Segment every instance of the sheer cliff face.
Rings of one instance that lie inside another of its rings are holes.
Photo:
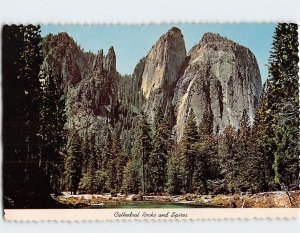
[[[94,58],[94,55],[90,53],[83,53],[79,47],[71,37],[66,33],[62,33],[55,35],[51,34],[44,38],[43,45],[43,52],[44,60],[42,66],[43,70],[47,71],[51,70],[60,76],[62,82],[66,87],[71,86],[73,87],[77,85],[89,71],[91,68],[92,62]]]
[[[247,112],[251,121],[253,121],[256,107],[258,103],[262,84],[259,69],[255,57],[250,50],[216,34],[206,33],[198,44],[191,49],[187,56],[188,64],[183,74],[179,79],[176,86],[173,99],[173,104],[175,108],[176,124],[174,128],[178,139],[182,136],[187,117],[191,108],[194,111],[198,125],[201,120],[206,107],[211,110],[213,117],[213,125],[215,133],[222,132],[225,127],[230,124],[238,129],[244,108]]]
[[[134,98],[133,104],[144,111],[149,123],[153,123],[159,109],[162,109],[169,118],[177,139],[181,138],[188,115],[192,108],[196,116],[197,124],[201,122],[204,111],[210,111],[213,115],[213,127],[215,133],[222,132],[226,126],[231,125],[238,129],[243,110],[247,111],[251,121],[253,121],[262,86],[260,74],[255,57],[249,49],[216,34],[206,33],[198,44],[193,47],[187,54],[182,33],[179,28],[172,28],[158,40],[145,58],[141,59],[137,65],[132,76],[131,94]],[[116,56],[112,46],[105,57],[101,49],[97,55],[90,53],[84,53],[66,33],[62,33],[55,36],[49,35],[44,40],[44,57],[43,70],[54,73],[60,77],[66,93],[66,106],[69,126],[73,122],[78,122],[79,126],[92,121],[109,123],[114,122],[117,115],[119,75],[116,70]]]
[[[172,99],[174,88],[179,77],[179,73],[186,56],[186,51],[182,33],[178,28],[172,28],[158,40],[146,57],[142,78],[141,89],[146,100],[145,106],[144,110],[150,122],[152,122],[159,107],[165,110],[166,105]]]
[[[79,84],[78,94],[81,99],[84,106],[90,108],[96,116],[106,117],[111,118],[113,117],[113,110],[116,105],[117,97],[117,89],[118,75],[116,71],[116,55],[112,46],[108,51],[106,57],[103,53],[103,50],[100,50],[94,60],[92,69],[86,77],[84,81]]]
[[[114,110],[117,100],[117,96],[118,74],[116,70],[116,55],[112,46],[105,57],[101,49],[97,55],[83,52],[73,39],[65,33],[61,33],[57,35],[50,35],[45,37],[43,45],[44,59],[42,67],[46,74],[50,71],[61,78],[61,82],[65,90],[66,102],[66,112],[69,127],[73,127],[75,121],[79,128],[88,122],[90,126],[97,119],[101,121],[109,122],[113,121]]]
[[[258,103],[262,85],[259,70],[255,57],[249,49],[242,46],[216,34],[206,33],[198,44],[192,48],[186,56],[185,47],[183,37],[179,29],[173,28],[161,37],[153,47],[146,58],[142,78],[141,89],[146,100],[144,107],[144,111],[150,122],[152,122],[159,108],[165,109],[171,103],[174,110],[175,122],[174,130],[178,141],[182,136],[186,121],[191,109],[193,109],[198,124],[201,122],[205,109],[210,111],[213,115],[213,127],[215,133],[222,132],[226,126],[231,125],[239,129],[239,122],[245,109],[250,117],[250,121],[253,121],[256,107]]]

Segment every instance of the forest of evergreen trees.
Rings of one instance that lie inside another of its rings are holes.
[[[276,190],[288,190],[299,189],[299,108],[298,25],[282,23],[276,26],[270,57],[268,64],[269,76],[264,86],[254,123],[250,124],[249,118],[245,110],[238,130],[228,125],[223,132],[217,135],[213,133],[213,117],[211,111],[207,109],[200,124],[196,124],[194,113],[191,109],[181,140],[177,143],[172,134],[173,116],[158,110],[154,124],[150,125],[141,109],[143,98],[139,93],[132,94],[130,86],[134,86],[130,77],[121,77],[118,92],[118,110],[122,116],[106,128],[105,137],[100,140],[96,131],[83,134],[74,128],[65,129],[66,115],[64,88],[55,70],[42,71],[41,65],[43,60],[42,39],[39,26],[27,25],[4,25],[2,32],[3,133],[3,166],[4,204],[5,208],[33,208],[51,206],[50,194],[60,195],[64,190],[74,193],[127,193],[136,193],[162,195],[167,194],[171,195],[192,193],[203,194],[232,194],[244,192],[254,193]],[[128,132],[126,137],[119,137],[123,131]]]

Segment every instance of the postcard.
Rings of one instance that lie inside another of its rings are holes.
[[[170,220],[224,218],[255,218],[298,217],[300,204],[299,139],[299,58],[298,25],[293,23],[177,24],[143,25],[70,25],[66,24],[16,25],[2,25],[3,161],[3,191],[4,219],[9,220]]]

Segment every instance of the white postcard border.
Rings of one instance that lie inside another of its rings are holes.
[[[136,220],[188,220],[213,219],[274,219],[278,218],[293,219],[300,216],[300,208],[195,208],[173,209],[164,208],[160,209],[4,209],[4,219],[8,221],[108,221],[117,220],[121,221]]]

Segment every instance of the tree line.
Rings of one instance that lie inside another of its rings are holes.
[[[67,120],[64,87],[58,73],[54,70],[43,67],[42,39],[40,35],[39,26],[5,25],[2,32],[3,102],[4,107],[3,120],[3,162],[4,204],[8,207],[34,207],[45,206],[45,200],[50,203],[49,194],[59,194],[63,191],[90,193],[115,193],[172,194],[196,193],[201,194],[231,194],[245,192],[252,193],[275,190],[299,189],[299,128],[298,25],[282,23],[276,26],[269,62],[269,77],[264,86],[263,91],[253,124],[251,124],[245,109],[238,129],[228,126],[219,134],[213,134],[212,114],[207,107],[199,125],[196,124],[194,112],[190,110],[182,138],[178,143],[172,135],[173,118],[161,110],[157,112],[154,124],[150,125],[139,107],[142,97],[135,93],[133,101],[128,87],[132,81],[128,78],[120,81],[119,100],[119,110],[121,117],[112,125],[107,126],[103,134],[92,131],[85,132],[74,127],[66,129],[65,125]]]

